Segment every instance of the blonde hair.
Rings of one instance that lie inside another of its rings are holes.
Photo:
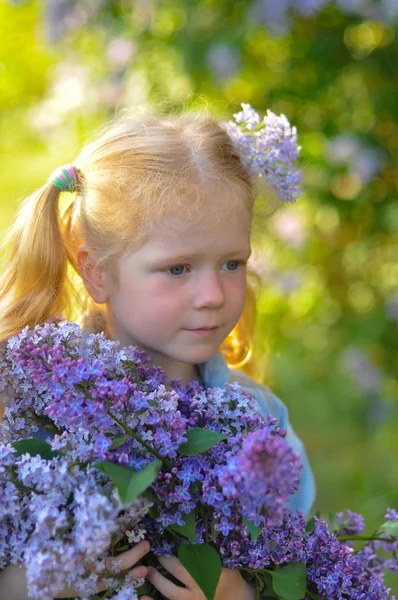
[[[250,179],[227,133],[214,118],[195,114],[176,116],[152,116],[134,120],[124,118],[115,122],[99,137],[85,148],[74,162],[77,172],[77,191],[64,214],[60,214],[58,189],[49,182],[24,201],[5,242],[11,245],[7,266],[0,280],[0,343],[24,328],[64,316],[69,319],[75,305],[79,307],[82,326],[90,331],[107,330],[106,314],[103,307],[95,304],[82,284],[77,263],[77,251],[83,245],[94,249],[100,263],[112,266],[115,260],[143,244],[151,229],[171,215],[191,217],[199,209],[205,190],[214,190],[227,197],[229,203],[242,203],[251,213],[253,205],[253,193]],[[254,323],[255,301],[252,289],[249,285],[246,305],[239,323],[223,344],[222,350],[230,365],[242,366],[251,353],[251,335]]]

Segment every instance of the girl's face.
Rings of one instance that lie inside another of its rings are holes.
[[[108,284],[107,295],[110,326],[114,339],[119,339],[123,345],[135,345],[149,352],[154,364],[162,366],[170,379],[180,377],[185,381],[197,377],[195,365],[207,361],[218,349],[221,343],[238,321],[244,306],[246,283],[246,264],[250,255],[250,215],[242,209],[235,210],[217,222],[210,213],[200,221],[185,223],[183,227],[175,227],[176,221],[166,223],[150,234],[146,244],[129,256],[118,260],[118,286]]]

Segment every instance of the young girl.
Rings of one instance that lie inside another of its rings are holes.
[[[285,406],[269,391],[241,373],[228,367],[224,358],[248,349],[247,322],[252,296],[246,284],[246,265],[250,255],[250,236],[254,199],[251,181],[227,133],[213,118],[189,114],[177,117],[151,118],[117,123],[83,151],[74,164],[60,168],[22,207],[12,231],[13,245],[10,261],[0,284],[0,342],[30,326],[60,317],[78,299],[83,307],[82,327],[90,331],[103,331],[123,345],[135,345],[147,351],[155,364],[163,367],[169,379],[200,380],[205,387],[221,387],[229,381],[237,381],[258,400],[259,411],[266,415],[271,413],[287,431],[291,446],[301,454],[304,466],[300,488],[292,498],[290,507],[308,513],[314,497],[313,477],[302,445],[290,427]],[[163,557],[158,560],[182,584],[177,586],[153,568],[135,567],[135,575],[145,577],[169,600],[203,600],[203,594],[176,557]],[[254,592],[236,571],[224,569],[217,591],[217,600],[246,600],[254,597]],[[27,598],[23,569],[11,564],[0,576],[0,600]],[[150,549],[144,540],[122,555],[124,569],[131,568]],[[58,204],[60,191],[73,191],[72,201],[61,219]],[[83,283],[80,290],[71,282],[69,266],[74,269]],[[74,595],[69,588],[60,598]]]

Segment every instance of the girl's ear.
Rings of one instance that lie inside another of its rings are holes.
[[[87,289],[87,290],[94,301],[99,304],[105,303],[108,299],[109,289],[108,291],[109,279],[103,267],[98,266],[96,258],[84,247],[78,251],[77,256],[80,274]]]

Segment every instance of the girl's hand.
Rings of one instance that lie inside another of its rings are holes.
[[[117,561],[119,570],[123,571],[131,569],[139,560],[149,552],[150,546],[147,541],[143,540],[128,550],[115,557],[108,557],[105,562],[106,570],[112,573],[113,569],[113,563]],[[133,576],[137,578],[147,577],[148,569],[145,565],[139,565],[132,570]],[[57,598],[67,598],[79,595],[77,593],[73,588],[65,588],[61,594],[57,595]],[[107,587],[106,582],[100,580],[98,587],[98,592],[106,591]],[[142,596],[140,600],[153,600],[148,596]],[[88,568],[94,573],[94,568]]]
[[[147,580],[166,598],[170,600],[206,600],[202,591],[188,572],[183,566],[179,559],[173,556],[161,556],[158,560],[162,566],[186,587],[179,587],[160,574],[158,570],[153,567],[148,567],[148,571]],[[223,568],[216,592],[215,600],[255,600],[256,594],[255,590],[245,581],[237,570]]]

